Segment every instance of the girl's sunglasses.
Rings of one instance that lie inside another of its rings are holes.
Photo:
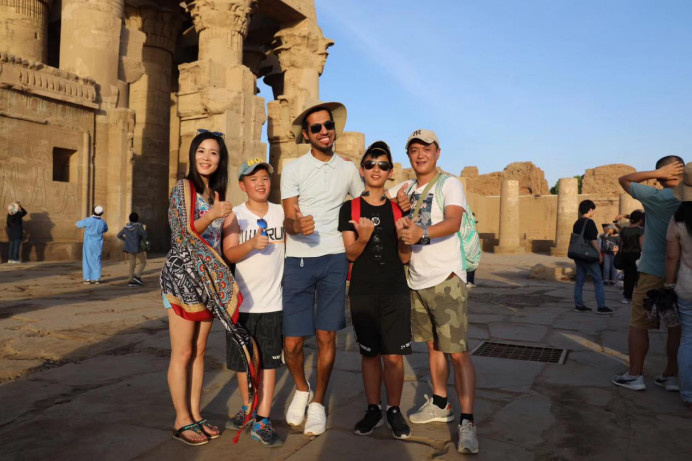
[[[215,131],[211,131],[204,129],[198,129],[197,132],[199,134],[211,134],[215,136],[223,139],[225,138],[225,134],[221,132]]]
[[[377,162],[373,160],[366,160],[363,164],[362,166],[367,170],[371,170],[372,169],[377,165],[380,170],[384,171],[388,171],[390,170],[392,166],[389,162],[385,161],[379,161]]]
[[[335,122],[330,120],[327,121],[323,123],[324,124],[320,123],[314,124],[309,127],[311,133],[314,134],[321,132],[323,125],[326,130],[332,131],[335,127]]]

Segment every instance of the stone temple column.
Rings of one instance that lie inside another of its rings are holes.
[[[639,209],[643,210],[643,205],[637,200],[631,197],[629,194],[624,193],[619,195],[619,210],[620,214],[629,214],[633,211]]]
[[[0,52],[5,52],[24,59],[45,63],[47,58],[47,29],[48,11],[54,0],[0,0]]]
[[[122,256],[120,245],[114,235],[126,221],[131,210],[132,166],[130,160],[132,153],[132,137],[135,123],[133,111],[126,108],[126,92],[121,91],[127,87],[119,81],[124,12],[124,0],[62,0],[60,55],[60,68],[95,81],[97,85],[97,101],[99,108],[96,113],[90,180],[92,186],[90,205],[99,204],[105,207],[105,216],[110,228],[104,247],[104,258]]]
[[[519,180],[503,179],[501,186],[499,240],[499,245],[494,247],[494,253],[523,253],[524,249],[520,243],[519,218]]]
[[[121,30],[124,10],[124,0],[62,0],[61,34],[60,53],[60,68],[76,74],[82,77],[89,77],[95,80],[100,86],[99,93],[102,101],[113,97],[112,105],[116,103]]]
[[[178,110],[181,134],[180,155],[181,163],[186,164],[191,141],[199,128],[225,133],[225,142],[229,152],[229,185],[227,199],[236,204],[245,200],[246,196],[238,187],[237,177],[239,168],[244,161],[258,156],[266,159],[266,144],[261,142],[262,126],[266,120],[264,99],[255,95],[256,79],[251,70],[242,63],[243,43],[248,31],[249,22],[258,0],[197,0],[183,7],[191,13],[199,38],[199,52],[198,61],[179,65],[180,72],[178,96]]]
[[[278,59],[283,75],[283,82],[272,81],[272,88],[282,88],[284,93],[268,104],[268,134],[270,145],[270,162],[274,167],[275,171],[280,172],[287,163],[308,151],[307,145],[297,145],[291,129],[292,122],[302,111],[308,101],[319,100],[319,77],[322,73],[328,56],[327,49],[335,43],[324,37],[321,30],[313,19],[308,18],[284,27],[275,34],[272,49],[273,53]],[[272,186],[271,200],[276,201],[280,199],[279,186],[280,174],[276,174]]]
[[[550,251],[551,255],[556,256],[566,256],[574,223],[578,217],[578,178],[560,178],[558,188],[557,218],[555,246]]]
[[[136,111],[136,123],[134,128],[133,151],[133,177],[132,210],[139,214],[141,222],[146,223],[153,251],[162,251],[167,244],[167,207],[162,205],[168,201],[169,186],[168,182],[169,168],[170,99],[172,82],[172,61],[179,24],[178,15],[172,12],[148,7],[143,7],[137,10],[129,11],[128,20],[134,22],[146,36],[142,52],[142,62],[144,69],[143,76],[130,85],[130,108]]]

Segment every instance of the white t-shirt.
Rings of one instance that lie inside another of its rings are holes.
[[[262,313],[282,311],[282,291],[281,286],[284,268],[284,229],[283,224],[284,214],[282,206],[270,202],[266,216],[258,216],[251,212],[244,203],[233,208],[240,230],[239,243],[241,244],[253,238],[259,230],[257,219],[264,218],[267,222],[267,232],[269,239],[269,245],[262,251],[252,250],[245,259],[237,263],[235,274],[243,299],[239,312],[248,313]]]
[[[463,269],[463,263],[461,255],[460,241],[456,233],[442,238],[432,238],[429,245],[412,245],[412,253],[409,268],[408,284],[411,289],[418,290],[435,286],[445,281],[452,271],[466,283],[466,273]],[[427,228],[444,220],[444,210],[440,208],[434,197],[435,190],[440,186],[438,182],[430,189],[421,206],[416,223]],[[465,193],[462,184],[457,178],[448,177],[442,186],[443,202],[445,206],[455,205],[466,209],[467,205]],[[425,185],[409,192],[412,213],[425,187]],[[414,180],[407,180],[389,189],[390,196],[395,197],[398,191],[402,186],[406,192]]]
[[[298,196],[298,202],[301,212],[305,216],[312,215],[315,223],[315,232],[309,236],[297,235],[287,235],[286,253],[287,257],[316,257],[345,252],[342,236],[338,229],[339,211],[348,194],[354,197],[359,197],[364,188],[363,183],[357,168],[353,163],[343,160],[337,153],[327,162],[319,161],[310,152],[286,165],[282,171],[280,188],[282,200]]]

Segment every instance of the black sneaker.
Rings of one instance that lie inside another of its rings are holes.
[[[369,405],[365,415],[354,427],[354,433],[358,435],[369,435],[373,433],[374,428],[379,427],[383,424],[382,412],[379,406],[373,405]]]
[[[579,312],[588,312],[592,311],[592,309],[588,307],[584,306],[575,306],[574,311]]]
[[[610,308],[606,307],[600,307],[597,309],[597,313],[600,314],[605,315],[614,313],[612,312],[614,311]]]
[[[391,407],[387,412],[387,417],[388,425],[392,430],[393,437],[399,439],[406,439],[410,437],[411,433],[410,429],[404,418],[401,413],[399,407]]]
[[[141,286],[143,285],[143,282],[140,277],[134,275],[132,281],[137,284]]]

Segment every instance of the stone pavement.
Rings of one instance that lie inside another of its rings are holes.
[[[312,440],[284,423],[284,412],[293,389],[286,368],[281,369],[277,385],[278,394],[271,417],[286,444],[276,449],[263,449],[244,432],[236,446],[232,441],[235,432],[229,431],[203,447],[189,447],[170,438],[174,416],[166,382],[169,347],[167,321],[160,300],[157,278],[164,258],[150,259],[142,288],[127,288],[125,263],[107,262],[101,286],[82,286],[79,263],[32,263],[0,266],[0,459],[102,460],[121,459],[171,460],[264,459],[315,460],[380,460],[385,456],[398,461],[426,459],[462,459],[455,449],[456,423],[413,426],[409,441],[394,440],[385,425],[369,437],[355,436],[351,429],[365,410],[358,351],[350,327],[339,334],[337,358],[328,394],[328,432]],[[653,331],[646,373],[647,391],[633,392],[610,385],[610,376],[625,369],[629,306],[620,304],[619,290],[606,287],[607,300],[616,313],[607,317],[572,311],[572,284],[528,279],[531,265],[565,260],[541,255],[485,255],[477,276],[479,286],[470,292],[471,348],[488,339],[567,348],[570,352],[564,365],[481,357],[474,357],[477,373],[477,405],[476,412],[481,452],[474,458],[492,460],[650,459],[687,460],[692,456],[692,414],[683,406],[678,393],[670,393],[654,385],[652,378],[663,369],[665,334]],[[205,416],[222,426],[228,412],[233,414],[241,404],[234,374],[225,369],[225,336],[217,321],[212,331],[208,348],[203,402]],[[402,410],[406,415],[419,406],[430,390],[425,349],[419,343],[407,358]],[[309,373],[314,384],[315,343],[309,340],[306,352]],[[584,297],[594,305],[592,288],[587,284]]]

